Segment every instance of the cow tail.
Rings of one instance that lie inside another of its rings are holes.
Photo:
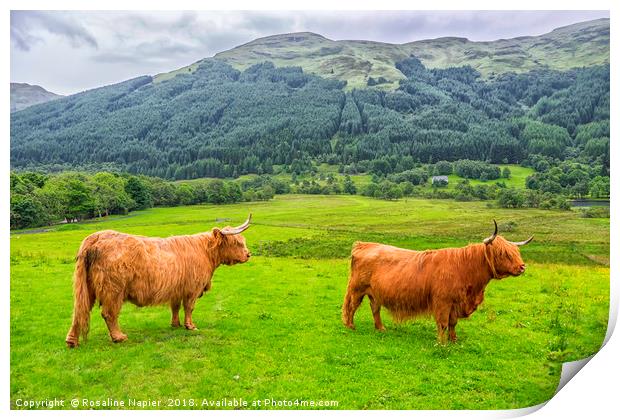
[[[351,317],[352,297],[350,291],[350,286],[349,286],[346,293],[343,304],[342,309],[342,321],[345,326],[349,326],[351,321],[352,315]]]
[[[350,327],[352,326],[353,318],[354,313],[351,313],[355,311],[353,300],[353,292],[355,280],[355,258],[352,254],[351,259],[350,274],[347,289],[344,300],[342,308],[342,321],[345,326]],[[354,250],[357,243],[357,241],[354,245]]]
[[[69,347],[77,347],[80,335],[86,341],[89,330],[90,313],[95,302],[95,293],[90,282],[88,277],[89,267],[92,261],[94,255],[94,251],[89,250],[83,245],[76,258],[76,265],[74,273],[74,305],[72,326],[66,338],[66,342]]]

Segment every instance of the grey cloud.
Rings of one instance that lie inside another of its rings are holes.
[[[85,45],[95,48],[98,48],[97,40],[72,15],[61,12],[25,11],[11,11],[11,33],[12,39],[21,50],[28,51],[34,43],[43,42],[43,38],[33,35],[32,32],[44,30],[52,34],[58,35],[67,39],[73,47],[78,48]]]
[[[10,35],[11,33],[11,40],[20,50],[25,51],[29,51],[32,45],[38,42],[42,42],[41,38],[33,36],[26,31],[24,31],[19,28],[11,26]]]
[[[230,49],[249,41],[247,34],[242,32],[237,33],[233,32],[225,32],[219,33],[215,32],[203,37],[201,40],[207,51],[209,51],[209,55],[215,55],[216,53]]]
[[[610,17],[607,11],[375,11],[370,13],[362,12],[350,12],[345,15],[333,12],[301,12],[300,19],[307,30],[318,32],[331,39],[362,39],[396,43],[405,43],[417,40],[450,36],[464,37],[474,41],[488,41],[504,38],[532,35],[539,35],[560,26],[601,17]]]
[[[42,41],[42,39],[31,34],[29,31],[30,26],[28,21],[27,14],[17,11],[11,11],[11,23],[10,27],[11,41],[20,49],[24,51],[29,51],[32,45]]]
[[[136,46],[136,50],[148,56],[157,54],[160,55],[179,55],[188,53],[194,49],[193,46],[178,42],[171,41],[170,39],[161,39],[151,42],[142,42]]]
[[[159,39],[154,41],[144,42],[138,44],[134,47],[121,51],[108,51],[99,53],[92,56],[92,59],[97,62],[123,63],[158,62],[165,61],[170,61],[175,58],[185,56],[194,50],[193,46],[177,42],[174,42],[168,39]]]
[[[171,32],[179,34],[183,34],[193,30],[193,28],[200,26],[197,12],[191,11],[185,11],[171,21],[168,17],[177,12],[165,12],[161,11],[151,12],[136,12],[128,11],[126,12],[99,12],[104,16],[106,15],[114,17],[114,28],[109,28],[113,31],[118,32],[123,32],[127,29],[136,30],[158,34],[166,32]]]
[[[191,27],[198,23],[198,16],[196,12],[185,11],[172,26],[176,28],[181,29]]]
[[[262,33],[267,32],[271,32],[271,34],[290,31],[291,25],[296,20],[291,17],[290,12],[285,14],[281,12],[262,13],[260,12],[241,12],[241,16],[243,20],[243,24],[242,28],[246,31],[256,31]]]

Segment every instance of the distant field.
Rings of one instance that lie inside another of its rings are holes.
[[[550,399],[557,387],[562,362],[586,357],[598,351],[606,331],[609,305],[609,219],[580,218],[578,212],[487,208],[487,203],[413,199],[388,202],[357,196],[312,196],[286,195],[267,202],[151,209],[89,223],[51,227],[48,232],[11,234],[11,399],[79,398],[102,399],[172,399],[216,400],[224,398],[339,401],[337,409],[504,409],[531,406]],[[83,237],[103,228],[155,236],[196,233],[220,224],[215,219],[229,218],[231,226],[242,221],[251,210],[254,224],[245,234],[254,257],[247,264],[217,269],[212,290],[199,300],[194,316],[198,332],[169,328],[169,309],[125,306],[119,320],[130,340],[120,345],[111,344],[97,307],[93,311],[89,340],[77,350],[67,350],[63,342],[71,321],[73,259]],[[434,322],[427,318],[397,325],[385,313],[386,333],[374,332],[369,306],[364,303],[356,316],[357,331],[346,330],[340,323],[340,309],[347,281],[350,249],[354,240],[377,241],[415,249],[460,246],[481,240],[492,232],[492,218],[500,223],[500,233],[512,240],[521,240],[533,233],[535,241],[521,250],[529,269],[523,277],[490,282],[482,308],[457,326],[460,342],[443,347],[436,343]]]
[[[525,188],[526,177],[534,173],[533,169],[524,167],[517,165],[498,165],[500,169],[509,168],[511,175],[509,179],[502,178],[486,181],[474,180],[470,180],[471,185],[488,184],[493,184],[497,182],[504,182],[507,187],[518,188],[522,189]],[[449,180],[448,189],[453,189],[459,181],[465,179],[453,174],[448,176]]]
[[[508,188],[517,188],[521,189],[525,188],[526,177],[534,173],[533,169],[512,164],[510,165],[497,165],[502,170],[506,167],[510,169],[511,175],[510,179],[502,178],[487,181],[473,180],[468,181],[473,185],[485,184],[491,185],[497,182],[504,182]],[[333,174],[339,182],[344,180],[344,175],[338,173],[338,165],[331,165],[324,163],[318,166],[318,173],[324,175]],[[372,176],[368,174],[349,175],[358,189],[364,187],[372,182]],[[449,184],[442,189],[449,190],[453,190],[459,181],[466,179],[454,174],[453,174],[448,176],[449,180]],[[292,185],[292,178],[290,174],[285,173],[281,173],[276,175],[271,175],[275,178],[288,183]],[[193,180],[181,180],[176,182],[181,183],[189,183],[198,182],[202,179],[216,179],[214,178],[201,178]],[[246,174],[235,179],[238,180],[251,179],[256,174]],[[306,179],[311,179],[310,175],[301,175],[296,178],[301,182]],[[430,178],[424,188],[426,190],[432,190]],[[317,180],[321,186],[327,183],[323,180]]]

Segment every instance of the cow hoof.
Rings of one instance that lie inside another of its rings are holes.
[[[78,342],[76,339],[75,341],[73,340],[67,339],[66,342],[68,348],[74,348],[78,347]]]
[[[127,336],[126,334],[120,334],[112,337],[112,341],[115,343],[120,343],[126,341],[128,337]]]
[[[187,330],[198,330],[198,329],[195,325],[191,324],[186,324],[185,327]]]
[[[345,327],[351,329],[351,330],[355,330],[356,328],[354,324],[345,324]]]
[[[380,332],[385,332],[386,330],[384,326],[380,326],[382,327],[376,327],[376,330]]]
[[[171,323],[171,327],[173,328],[177,328],[181,326],[182,325],[178,322],[174,323],[175,322]]]

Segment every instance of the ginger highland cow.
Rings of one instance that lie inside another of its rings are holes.
[[[191,330],[196,328],[191,319],[196,300],[211,288],[211,280],[214,270],[221,264],[229,265],[247,262],[250,257],[244,238],[240,233],[250,226],[251,214],[244,224],[235,228],[227,227],[223,229],[214,228],[211,232],[165,238],[155,238],[125,234],[110,230],[97,232],[87,237],[82,243],[76,258],[77,262],[74,274],[74,307],[72,324],[65,341],[69,347],[78,347],[80,335],[85,339],[89,330],[90,313],[96,301],[100,303],[102,314],[113,342],[124,342],[128,338],[121,330],[118,323],[119,313],[124,302],[128,301],[138,306],[169,304],[172,311],[172,327],[180,327],[179,312],[182,303],[184,310],[184,327]]]
[[[479,244],[471,244],[465,247],[430,250],[419,252],[376,243],[356,242],[352,248],[350,277],[342,311],[342,321],[346,327],[354,329],[353,317],[364,297],[368,295],[376,329],[384,330],[380,315],[381,306],[385,306],[398,322],[422,314],[432,314],[436,322],[439,342],[446,343],[445,331],[448,330],[450,341],[457,341],[455,327],[459,319],[469,317],[483,301],[485,288],[491,279],[500,279],[510,276],[518,276],[525,272],[526,267],[520,255],[519,247],[530,242],[533,237],[521,242],[511,242],[497,235],[497,224],[495,220],[495,233]]]

